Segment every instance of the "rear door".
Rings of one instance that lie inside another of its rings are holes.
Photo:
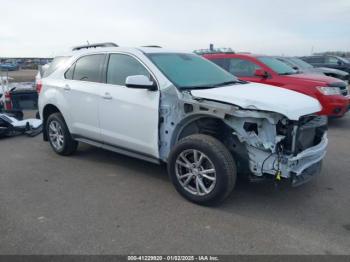
[[[99,109],[99,114],[101,133],[104,143],[110,145],[131,151],[144,154],[146,156],[158,158],[159,151],[158,147],[159,103],[159,91],[151,91],[144,89],[126,88],[125,81],[128,76],[137,75],[145,75],[153,81],[155,80],[151,73],[139,59],[129,54],[114,53],[109,56],[106,68],[105,83],[100,90]]]
[[[70,109],[70,128],[71,133],[77,136],[94,140],[101,141],[101,137],[98,116],[99,118],[98,103],[100,99],[101,75],[102,69],[106,56],[105,54],[94,54],[81,57],[66,71],[65,76],[66,80],[63,87],[63,93]]]

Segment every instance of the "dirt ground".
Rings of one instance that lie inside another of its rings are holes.
[[[14,78],[14,79],[10,81],[15,82],[30,82],[35,80],[35,77],[38,71],[36,70],[20,70],[16,71],[10,71],[8,72],[0,71],[0,75],[3,76],[7,76]]]

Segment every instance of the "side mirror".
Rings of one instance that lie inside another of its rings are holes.
[[[129,76],[127,77],[125,82],[125,86],[130,88],[145,89],[153,91],[157,90],[157,88],[156,84],[152,81],[150,81],[148,77],[144,75],[135,75],[133,76]]]
[[[255,76],[262,77],[262,78],[266,78],[268,76],[267,72],[261,69],[257,69],[255,72]]]
[[[344,65],[343,64],[343,62],[339,60],[338,59],[337,64],[340,66]]]

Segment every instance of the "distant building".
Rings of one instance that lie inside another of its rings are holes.
[[[350,52],[340,51],[325,51],[327,52],[322,52],[314,53],[314,55],[333,55],[343,57],[350,57]]]

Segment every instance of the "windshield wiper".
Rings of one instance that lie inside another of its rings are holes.
[[[242,83],[246,83],[243,81],[243,82],[239,80],[230,80],[232,81],[228,81],[216,84],[211,85],[195,86],[187,86],[181,87],[182,90],[186,90],[199,89],[208,89],[215,88],[232,84]]]
[[[207,86],[189,86],[181,87],[181,90],[185,90],[200,89],[209,89],[217,87],[214,85],[209,85]]]
[[[215,85],[213,86],[217,87],[224,86],[232,84],[236,84],[240,82],[237,80],[232,80],[230,81],[223,82]]]
[[[278,74],[280,75],[289,75],[298,74],[295,72],[287,72],[283,73]]]

